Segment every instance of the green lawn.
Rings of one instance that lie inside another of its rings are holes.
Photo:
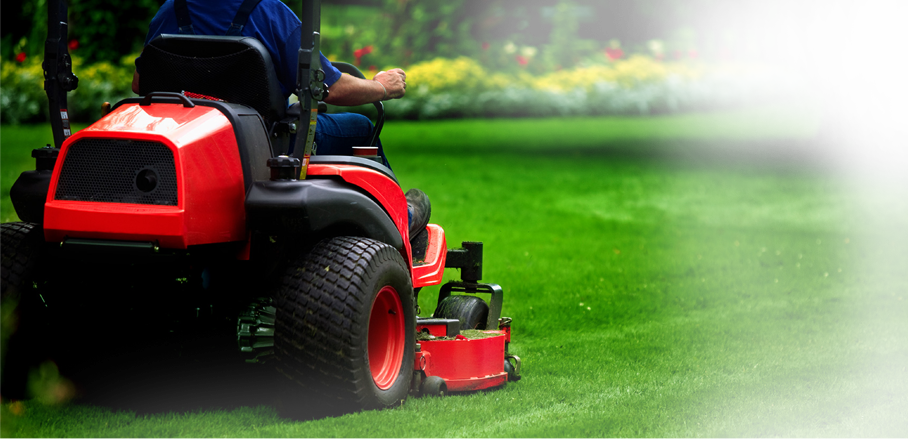
[[[2,405],[3,436],[279,436],[305,437],[689,436],[907,436],[908,428],[908,281],[903,272],[908,265],[908,210],[904,201],[886,198],[842,174],[816,153],[817,119],[767,110],[662,117],[416,122],[389,122],[382,138],[403,188],[420,187],[433,199],[433,221],[445,227],[449,248],[469,239],[485,242],[484,281],[501,284],[505,292],[504,315],[514,317],[512,351],[523,359],[523,380],[496,391],[409,400],[400,408],[302,422],[280,419],[268,404],[236,409],[222,400],[208,400],[189,410],[136,410],[132,404],[45,406],[35,401]],[[46,127],[2,127],[2,220],[15,220],[8,203],[8,189],[29,150],[47,142]],[[143,376],[121,396],[124,401],[156,396],[152,389],[166,377]],[[426,288],[420,296],[424,316],[432,312],[437,288]],[[190,387],[172,397],[175,405],[195,394]]]

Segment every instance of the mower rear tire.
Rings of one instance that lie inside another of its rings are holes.
[[[0,225],[0,252],[2,256],[0,263],[0,297],[2,312],[0,320],[3,346],[2,371],[0,393],[5,398],[21,399],[26,396],[26,386],[29,369],[36,367],[44,358],[43,348],[48,342],[40,294],[36,289],[41,281],[41,263],[46,251],[43,236],[43,230],[39,224],[24,222],[13,222]]]
[[[434,318],[455,319],[459,319],[461,329],[486,329],[488,316],[489,308],[485,301],[480,298],[474,296],[460,295],[453,295],[443,299],[434,313]]]
[[[314,400],[319,409],[344,412],[366,409],[378,409],[398,405],[407,397],[413,373],[416,322],[413,290],[407,266],[399,252],[389,245],[372,239],[353,237],[338,237],[319,242],[306,254],[293,263],[286,273],[276,298],[275,351],[278,372],[303,387],[292,390],[293,394],[285,398],[284,405],[288,415],[293,416],[294,407],[311,407]]]

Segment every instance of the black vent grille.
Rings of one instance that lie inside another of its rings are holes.
[[[172,151],[163,144],[155,142],[114,139],[81,139],[70,146],[64,161],[55,194],[56,200],[67,200],[176,206],[178,202],[175,163]]]

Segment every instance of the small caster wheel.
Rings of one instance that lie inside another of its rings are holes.
[[[457,319],[460,321],[461,329],[486,329],[489,307],[483,299],[474,296],[458,295],[454,295],[446,298],[440,303],[433,315],[436,318]]]
[[[509,360],[507,357],[504,361],[504,370],[507,374],[508,381],[513,382],[520,381],[521,377],[519,373],[519,367],[520,361],[518,357],[514,356],[510,356],[509,358],[514,358],[517,364],[516,368]]]
[[[429,376],[424,379],[422,383],[421,393],[426,396],[443,396],[447,391],[447,387],[445,381],[441,378],[437,376]]]

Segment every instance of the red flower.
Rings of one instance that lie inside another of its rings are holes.
[[[521,55],[517,55],[516,58],[517,62],[522,66],[526,66],[528,64],[529,60],[525,57]]]
[[[731,49],[730,51],[728,47],[723,46],[719,48],[719,53],[717,56],[721,59],[726,61],[730,61],[736,58],[731,53]]]
[[[606,48],[605,51],[605,55],[609,61],[615,61],[622,58],[624,54],[623,50],[619,48]]]
[[[697,59],[699,55],[698,51],[695,49],[690,49],[688,53],[689,58],[693,59]]]
[[[483,42],[481,48],[482,46],[482,50],[488,50],[490,47],[490,43],[486,42]]]
[[[15,60],[20,63],[24,62],[26,59],[26,54],[23,52],[21,52],[17,54]]]
[[[378,68],[374,65],[370,65],[368,68],[369,71],[376,71],[377,69]]]
[[[373,47],[374,46],[370,45],[363,48],[354,51],[355,63],[356,66],[359,66],[361,61],[362,56],[372,53],[373,49]]]
[[[74,39],[73,39],[68,42],[68,46],[69,50],[73,50],[78,49],[79,45],[79,44],[78,40]]]

